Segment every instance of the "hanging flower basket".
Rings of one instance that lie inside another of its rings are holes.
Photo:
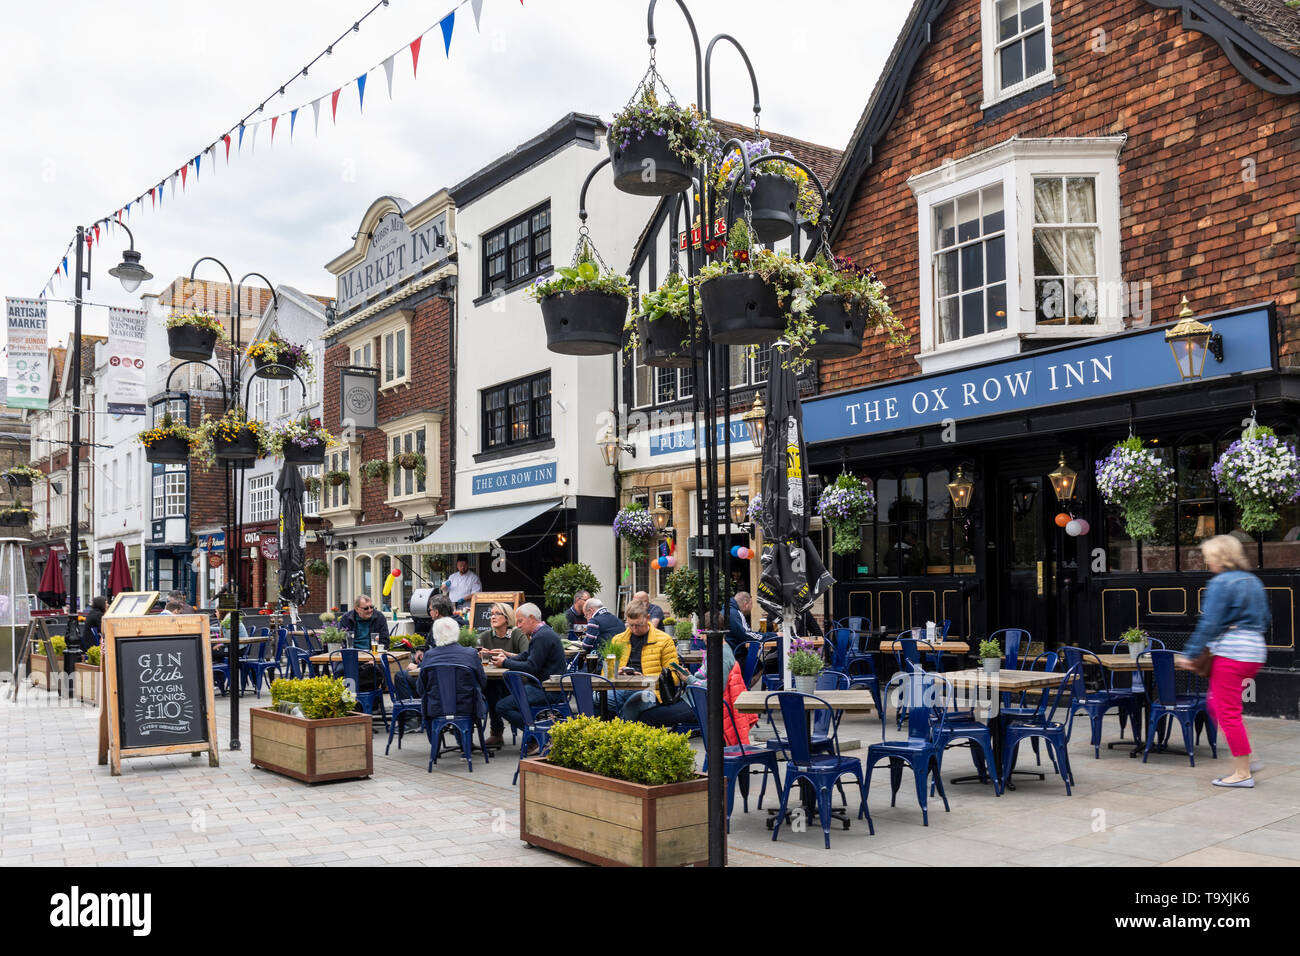
[[[225,339],[225,332],[216,316],[209,312],[179,314],[171,316],[166,321],[170,355],[174,358],[185,361],[209,361],[212,357],[216,342]]]
[[[22,508],[15,509],[6,509],[0,512],[0,527],[21,527],[25,528],[29,526],[33,516],[33,510]]]
[[[792,163],[770,159],[755,167],[754,162],[761,156],[783,155],[792,157],[788,150],[783,154],[773,154],[768,138],[753,142],[745,141],[742,145],[751,170],[750,220],[755,234],[761,241],[769,244],[788,237],[793,233],[800,216],[813,223],[817,221],[820,210],[820,198],[810,184],[807,172]],[[715,185],[722,201],[726,202],[731,195],[731,186],[743,173],[744,166],[738,148],[733,148],[718,165]],[[736,186],[734,202],[740,207],[731,218],[744,218],[743,182]]]
[[[665,86],[666,102],[661,104],[654,85],[658,76],[653,63],[627,106],[615,116],[610,125],[608,140],[615,186],[621,191],[640,196],[672,196],[691,187],[694,168],[716,158],[720,143],[719,135],[709,122],[694,108],[679,107]]]
[[[339,443],[323,426],[319,418],[304,417],[277,427],[268,429],[264,444],[268,453],[281,455],[287,463],[302,464],[322,464],[328,447]]]
[[[639,139],[619,143],[611,134],[608,145],[611,153],[615,188],[627,193],[642,196],[670,196],[684,191],[692,182],[691,170],[672,148],[668,136],[650,133]]]
[[[386,483],[391,473],[391,463],[386,459],[372,459],[362,463],[360,471],[364,479],[381,483]]]
[[[213,437],[213,454],[217,461],[224,461],[254,459],[260,457],[261,451],[257,435],[248,423],[228,438],[218,435]]]
[[[220,417],[206,416],[201,424],[194,430],[195,438],[193,454],[196,459],[209,466],[215,463],[232,464],[236,467],[251,467],[252,463],[266,453],[269,430],[259,421],[246,419],[243,408],[235,405]]]
[[[46,475],[38,470],[27,465],[16,465],[4,471],[2,476],[7,483],[14,487],[32,487],[35,481],[46,479]]]
[[[1292,444],[1278,439],[1271,428],[1256,425],[1250,428],[1224,452],[1210,470],[1221,491],[1230,494],[1239,512],[1239,524],[1245,532],[1256,534],[1270,530],[1279,520],[1278,508],[1300,499],[1300,461]]]
[[[188,462],[194,452],[195,432],[167,412],[162,417],[156,426],[139,433],[138,439],[145,449],[146,460],[153,464],[182,464]]]
[[[703,311],[713,343],[745,346],[767,344],[780,338],[787,322],[778,301],[776,289],[756,274],[737,273],[710,278],[701,283],[699,292]]]
[[[818,512],[833,531],[832,550],[837,555],[855,555],[861,547],[860,534],[861,525],[870,518],[876,503],[874,493],[860,480],[851,474],[841,473],[835,482],[823,491],[817,503]]]
[[[826,294],[818,297],[813,304],[812,322],[824,327],[806,353],[808,358],[821,360],[849,358],[858,354],[862,348],[868,313],[867,308],[841,295]]]
[[[755,177],[755,186],[750,198],[754,233],[763,242],[770,243],[786,238],[792,234],[795,227],[798,192],[797,183],[779,174],[761,173]]]
[[[333,487],[341,486],[349,483],[351,479],[350,474],[345,471],[338,470],[328,472],[323,476],[326,483]]]
[[[256,340],[249,345],[246,354],[253,361],[255,374],[260,377],[279,380],[293,378],[296,370],[309,366],[311,358],[302,346],[288,342],[273,330],[268,335],[266,339]]]
[[[667,314],[651,321],[644,313],[637,316],[635,321],[643,365],[661,368],[691,368],[703,352],[703,347],[687,319]]]
[[[583,225],[580,229],[580,236],[571,267],[556,267],[553,275],[529,287],[528,295],[540,304],[546,330],[548,349],[559,354],[586,356],[616,354],[622,345],[623,331],[633,290],[627,277],[608,268],[591,243]]]
[[[1171,500],[1174,488],[1172,468],[1164,464],[1155,452],[1144,447],[1140,437],[1131,435],[1114,446],[1108,456],[1096,466],[1097,487],[1106,503],[1120,507],[1124,516],[1126,532],[1134,541],[1154,538],[1157,532],[1151,516],[1155,509]]]
[[[633,560],[640,561],[646,558],[648,545],[657,535],[652,516],[640,502],[633,502],[618,511],[613,524],[614,533],[628,543],[629,557]]]

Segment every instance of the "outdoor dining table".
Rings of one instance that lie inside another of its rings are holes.
[[[1138,669],[1138,658],[1129,653],[1095,654],[1098,661],[1104,669],[1120,673],[1135,673]],[[1133,734],[1134,738],[1129,754],[1130,758],[1136,758],[1143,749],[1143,737],[1148,719],[1147,712],[1147,697],[1145,692],[1139,701],[1141,725],[1134,727]],[[1152,658],[1148,655],[1141,659],[1142,678],[1144,686],[1153,668]],[[1107,749],[1128,746],[1130,741],[1120,740],[1106,742]]]
[[[272,635],[263,635],[259,636],[241,636],[239,640],[241,644],[251,644],[268,642],[274,639]],[[230,639],[228,635],[210,635],[210,643],[214,645],[230,643]]]
[[[358,651],[358,664],[378,664],[380,653],[389,653],[394,659],[395,663],[400,664],[411,656],[411,652],[403,650],[373,651]],[[308,660],[314,671],[329,665],[331,661],[331,656],[329,652],[312,655]]]
[[[1060,672],[1005,669],[990,674],[979,667],[935,675],[950,681],[954,688],[973,689],[975,693],[972,708],[989,710],[989,725],[996,768],[991,768],[990,773],[1002,771],[1002,721],[1001,708],[995,701],[994,695],[1055,687],[1059,685],[1064,675]],[[1012,774],[1032,775],[1041,780],[1045,779],[1045,774],[1035,771],[1013,770]],[[950,783],[962,783],[979,780],[977,775],[952,778]],[[977,706],[980,702],[980,692],[986,688],[990,695],[982,708]],[[1014,783],[1009,777],[1005,784],[1006,789],[1015,790]]]
[[[923,653],[928,652],[932,649],[941,653],[961,655],[970,652],[970,646],[967,642],[958,640],[945,640],[929,642],[919,638],[918,649]],[[879,649],[882,653],[897,653],[902,647],[901,642],[894,640],[880,642]]]

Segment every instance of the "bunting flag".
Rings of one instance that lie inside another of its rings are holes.
[[[341,88],[336,90],[331,94],[332,114],[332,120],[336,126],[337,120],[337,104],[341,90]]]
[[[483,0],[471,0],[472,9],[475,21],[476,29],[477,32],[481,32],[480,27],[480,22]]]
[[[98,242],[99,238],[100,232],[98,224],[94,225],[94,233],[95,241]]]
[[[418,73],[418,61],[422,38],[421,36],[412,41],[409,46],[412,55],[413,71],[413,78],[416,78]]]
[[[225,147],[225,154],[227,161],[228,166],[229,164],[229,158],[231,143],[231,138],[229,134],[225,134],[223,138]],[[242,124],[241,129],[242,131]]]
[[[279,116],[275,116],[270,120],[271,126],[271,145],[273,146],[275,134]]]
[[[180,172],[181,173],[182,189],[184,191],[186,184],[187,176],[187,172],[189,164],[187,163],[186,165],[181,167]]]
[[[363,114],[364,108],[364,93],[367,74],[363,74],[357,78],[357,83],[359,91],[359,102],[361,111]]]
[[[291,144],[293,140],[294,130],[296,120],[296,116],[300,108],[295,108],[290,112],[291,128]]]
[[[242,152],[242,144],[245,128],[245,124],[241,122],[238,128],[238,132],[239,136],[238,140],[237,151]]]
[[[394,59],[394,56],[389,57],[383,61],[383,65],[386,77],[388,94],[390,101],[392,100],[392,86]]]
[[[439,23],[443,36],[446,56],[449,58],[449,52],[454,26],[455,14],[454,10],[445,16]]]
[[[210,160],[210,173],[215,174],[216,162],[215,162],[217,153],[216,152],[217,144],[214,142],[207,150]]]
[[[201,157],[202,154],[199,154],[194,157],[193,162],[196,172],[196,183],[198,179],[200,171]]]
[[[67,258],[65,255],[62,260],[62,269],[65,276],[67,275]]]
[[[319,124],[320,102],[324,97],[322,95],[312,102],[312,106],[314,118],[314,134],[318,136],[319,130]]]
[[[252,135],[250,141],[250,154],[255,152],[255,145],[257,136],[260,126],[264,123],[260,122],[255,124],[251,127]]]
[[[169,178],[169,182],[171,187],[171,197],[174,201],[175,195],[175,185],[177,176],[174,172]]]

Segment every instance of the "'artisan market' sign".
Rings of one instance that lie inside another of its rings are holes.
[[[382,292],[389,292],[448,254],[446,213],[444,212],[412,231],[398,213],[391,213],[383,217],[371,233],[365,258],[362,262],[339,275],[337,285],[337,312],[343,315]]]
[[[513,469],[473,477],[472,494],[477,495],[506,491],[521,488],[554,483],[556,479],[556,464],[552,462],[529,467]]]
[[[913,378],[902,382],[808,400],[803,403],[806,440],[811,443],[850,439],[872,434],[971,419],[1151,389],[1178,386],[1182,381],[1161,327],[1145,332],[1115,336],[1070,347],[1035,353],[957,371]],[[1224,362],[1207,357],[1203,372],[1206,379],[1272,369],[1274,347],[1268,312],[1261,308],[1242,313],[1211,318],[1208,323],[1224,338]]]

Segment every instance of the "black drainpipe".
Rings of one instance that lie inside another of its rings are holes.
[[[457,371],[456,326],[457,315],[455,290],[457,286],[455,277],[443,281],[434,297],[447,301],[449,308],[448,332],[449,346],[449,400],[448,423],[450,439],[449,444],[449,476],[448,487],[444,496],[447,502],[444,512],[455,507],[456,453],[458,438],[456,419],[457,395]]]

